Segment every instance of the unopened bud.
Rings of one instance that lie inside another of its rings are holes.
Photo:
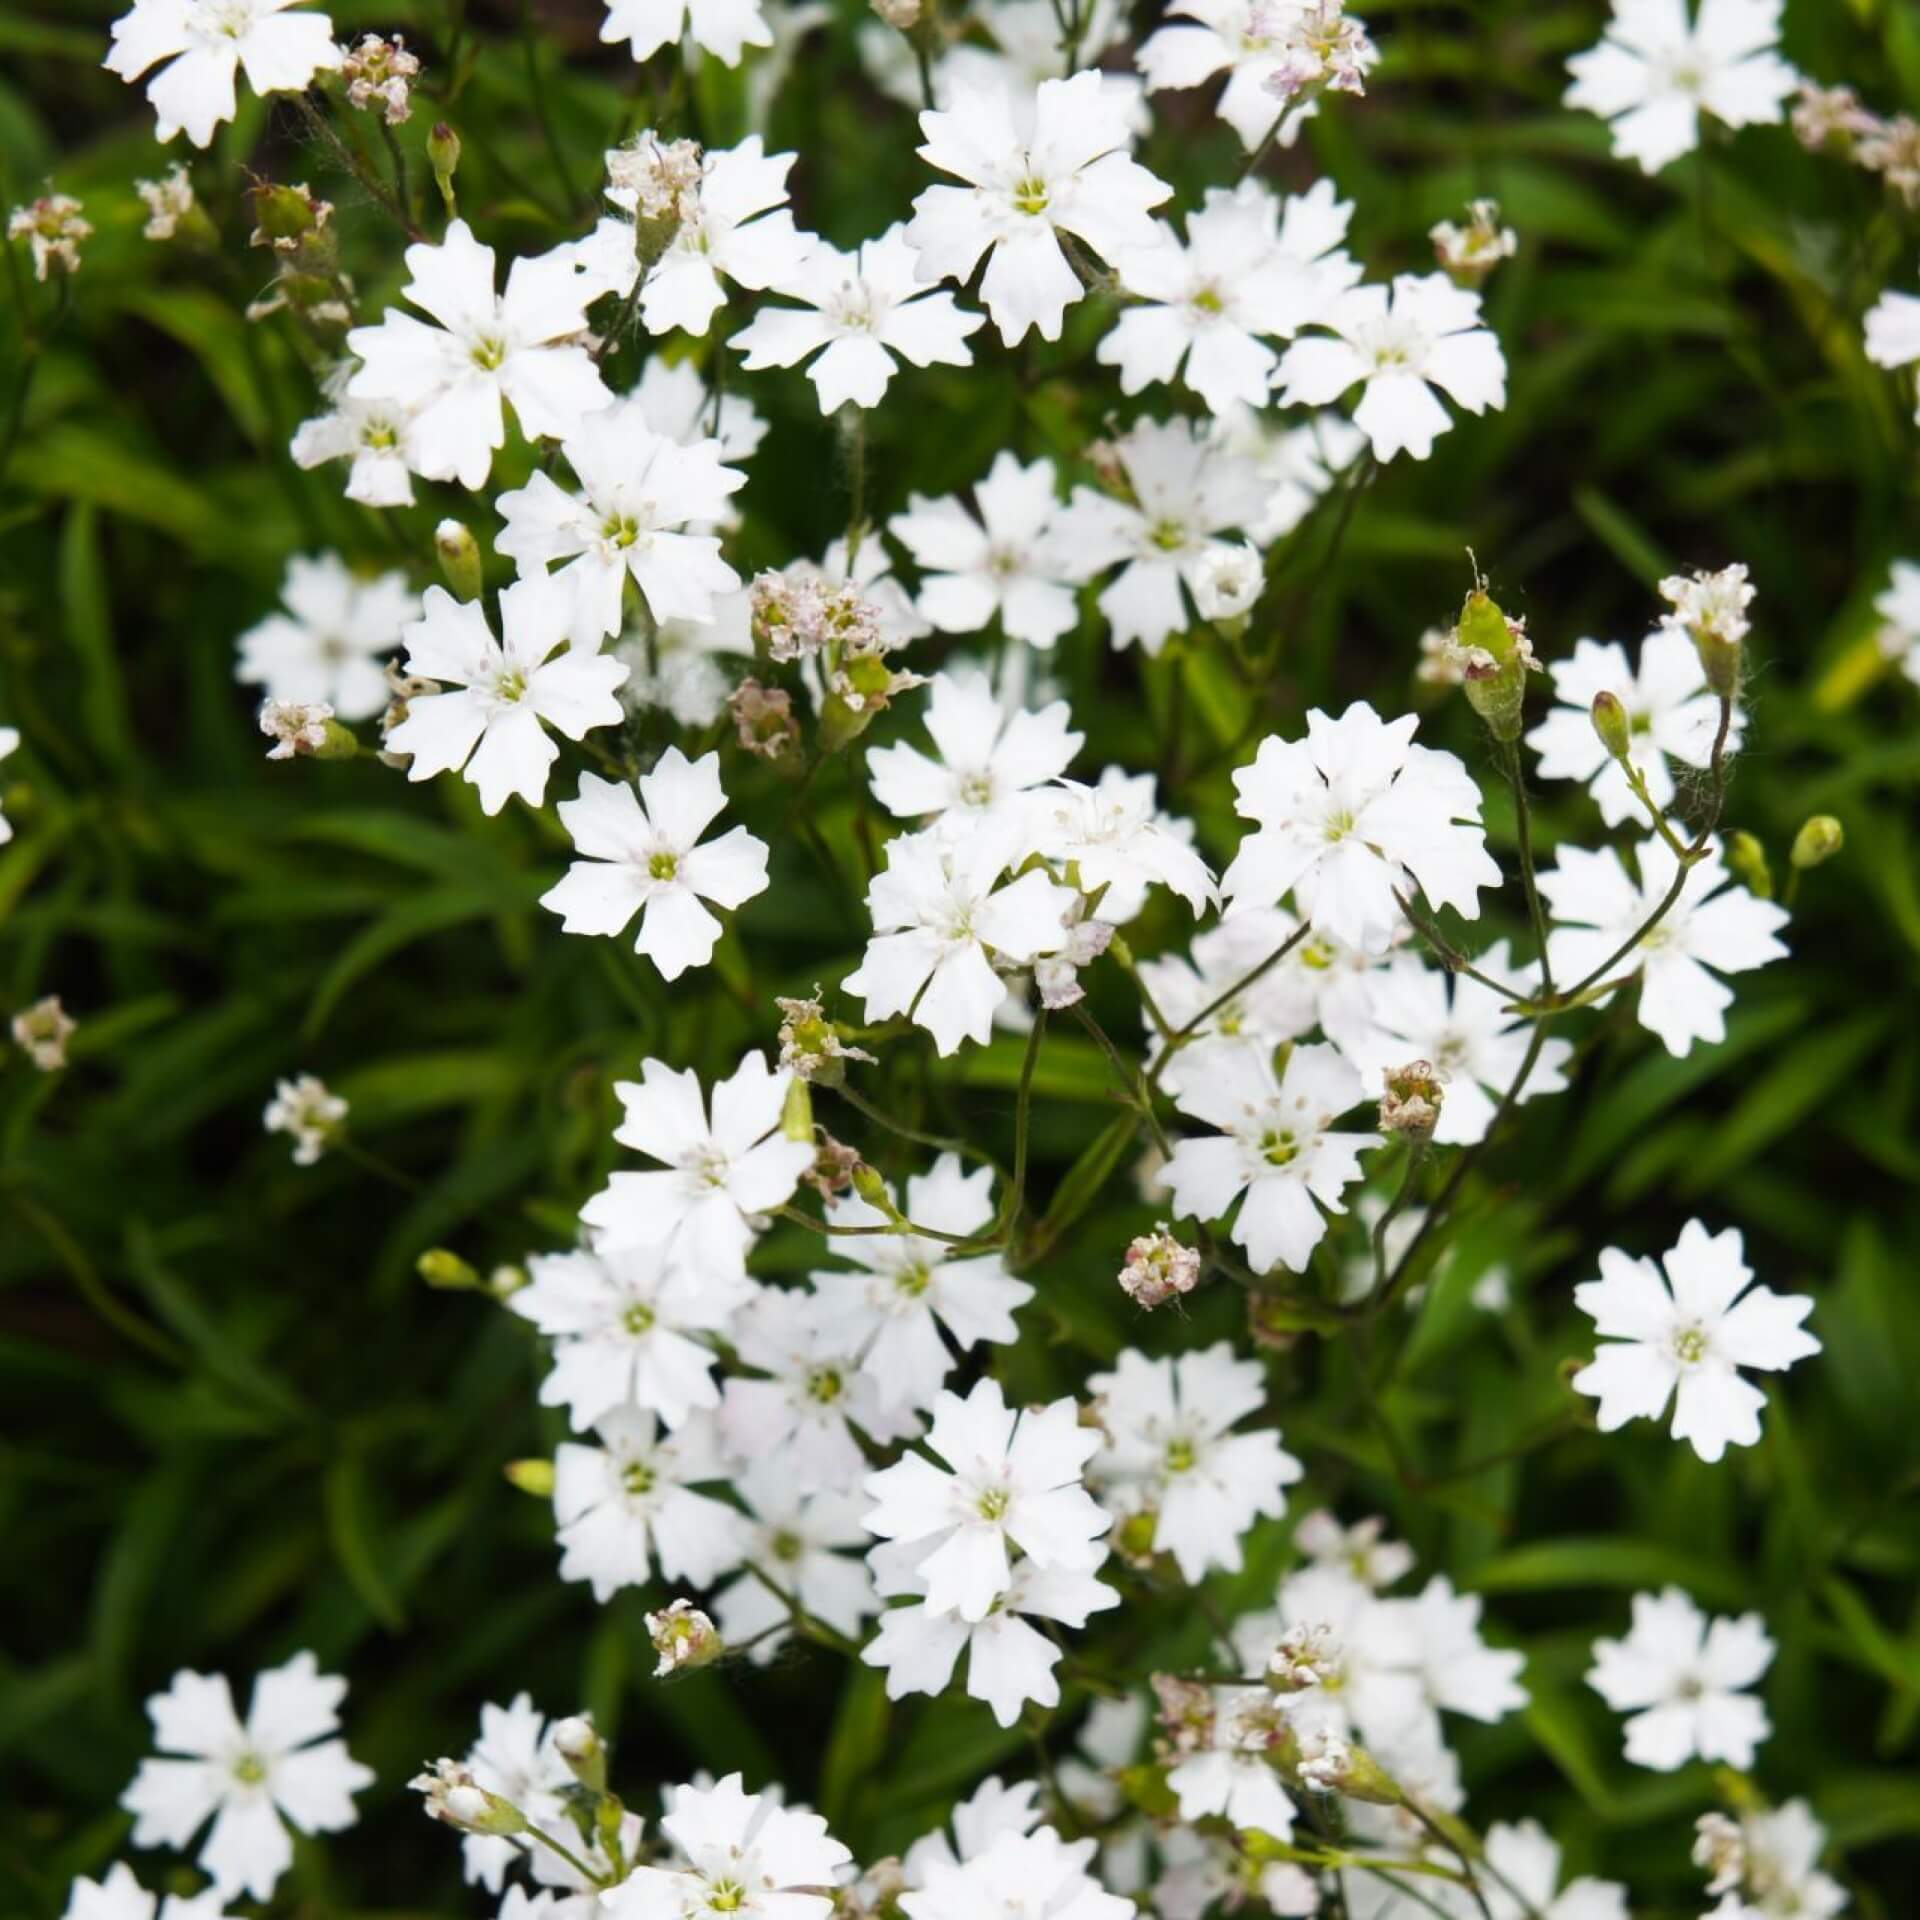
[[[646,1625],[657,1655],[656,1677],[709,1665],[722,1656],[725,1646],[711,1618],[685,1598],[677,1598],[663,1611],[646,1614]]]
[[[428,136],[427,151],[431,168],[449,220],[457,218],[457,204],[454,186],[454,178],[460,161],[461,151],[460,138],[452,126],[443,121],[435,124]]]
[[[1128,1513],[1113,1529],[1108,1539],[1116,1556],[1127,1565],[1139,1571],[1149,1570],[1157,1559],[1158,1508],[1146,1507]]]
[[[1631,723],[1623,703],[1612,691],[1603,689],[1595,695],[1591,707],[1591,717],[1595,733],[1611,758],[1624,762],[1629,758],[1632,742]]]
[[[465,1832],[501,1836],[525,1832],[529,1824],[521,1810],[506,1798],[480,1787],[468,1766],[447,1758],[440,1758],[408,1784],[424,1796],[428,1815]]]
[[[436,553],[444,575],[455,596],[462,601],[474,601],[480,597],[482,582],[481,557],[477,541],[471,531],[461,522],[447,517],[435,529]]]
[[[750,677],[738,686],[728,700],[736,725],[738,742],[744,750],[766,760],[796,759],[801,736],[799,724],[793,717],[791,696],[782,688],[768,689]]]
[[[1797,870],[1804,871],[1820,866],[1841,852],[1844,846],[1844,831],[1838,819],[1827,815],[1815,815],[1804,822],[1796,835],[1790,854],[1791,865]]]
[[[885,1180],[878,1170],[869,1163],[863,1161],[852,1169],[851,1182],[857,1196],[872,1207],[892,1217],[896,1212],[896,1206]]]
[[[512,1263],[502,1263],[494,1267],[486,1277],[484,1289],[498,1299],[505,1300],[531,1284],[531,1278],[525,1267]]]
[[[810,1085],[804,1077],[795,1076],[789,1083],[783,1102],[780,1126],[781,1137],[798,1143],[811,1145],[814,1137],[814,1127]]]
[[[607,1747],[589,1715],[575,1715],[562,1720],[555,1725],[552,1736],[555,1749],[578,1781],[596,1792],[605,1792],[607,1773]]]
[[[542,1499],[550,1499],[554,1492],[556,1477],[553,1460],[546,1458],[534,1457],[508,1462],[503,1471],[508,1482],[523,1493]]]
[[[434,1248],[422,1254],[416,1262],[416,1273],[430,1287],[441,1290],[480,1290],[484,1284],[477,1270],[458,1255],[446,1248]]]
[[[1752,833],[1742,830],[1730,835],[1726,852],[1726,865],[1756,898],[1769,899],[1774,895],[1774,882],[1764,844]]]
[[[283,253],[294,253],[311,244],[327,225],[333,212],[332,204],[312,194],[306,185],[263,182],[252,189],[256,225],[249,244]]]
[[[1165,1751],[1175,1756],[1205,1751],[1213,1745],[1216,1715],[1215,1694],[1209,1685],[1165,1673],[1153,1673],[1150,1682],[1158,1704],[1156,1718],[1162,1732]]]

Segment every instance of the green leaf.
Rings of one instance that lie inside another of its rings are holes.
[[[1702,1603],[1736,1610],[1751,1602],[1751,1591],[1736,1567],[1721,1559],[1692,1554],[1681,1548],[1623,1537],[1572,1537],[1527,1544],[1495,1556],[1473,1568],[1467,1584],[1479,1592],[1554,1591],[1572,1588],[1601,1587],[1635,1592],[1672,1583],[1683,1587]]]

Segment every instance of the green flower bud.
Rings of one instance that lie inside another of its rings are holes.
[[[448,1248],[434,1248],[421,1255],[416,1263],[416,1273],[430,1287],[441,1290],[480,1290],[484,1284],[476,1269]]]
[[[447,123],[439,122],[430,131],[427,143],[427,152],[435,180],[450,221],[457,217],[457,205],[453,181],[460,161],[461,143],[457,132]]]
[[[537,1457],[508,1462],[503,1471],[508,1482],[519,1490],[536,1498],[551,1499],[555,1484],[555,1468],[551,1459]]]
[[[449,518],[441,521],[435,529],[436,552],[444,575],[455,596],[464,602],[479,599],[482,585],[481,558],[477,542],[469,529],[459,521]]]
[[[1819,866],[1842,852],[1844,845],[1844,831],[1838,819],[1828,815],[1815,815],[1806,820],[1795,837],[1790,856],[1792,867],[1803,872]]]
[[[1511,620],[1478,584],[1466,599],[1452,642],[1463,669],[1463,692],[1497,741],[1517,741],[1522,730],[1528,672],[1537,666],[1522,622]]]
[[[797,1075],[790,1082],[783,1106],[780,1127],[783,1138],[810,1145],[813,1139],[814,1125],[810,1088],[807,1080]]]
[[[1607,689],[1595,694],[1591,707],[1592,725],[1604,748],[1613,759],[1624,762],[1628,759],[1631,747],[1631,724],[1623,704],[1616,694]]]
[[[1771,899],[1774,893],[1774,882],[1764,845],[1757,837],[1747,831],[1738,831],[1729,838],[1726,858],[1728,867],[1756,898]]]

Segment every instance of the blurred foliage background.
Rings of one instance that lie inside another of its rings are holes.
[[[818,783],[819,846],[793,833],[782,782],[729,752],[734,812],[773,844],[774,885],[672,994],[619,943],[566,938],[534,904],[567,848],[551,813],[485,820],[461,783],[411,787],[376,763],[266,765],[233,639],[272,605],[287,556],[324,548],[431,579],[431,526],[454,510],[489,534],[486,504],[426,485],[414,510],[372,516],[284,454],[315,383],[288,321],[240,318],[270,274],[247,247],[246,177],[308,181],[336,202],[344,263],[373,315],[401,281],[397,233],[278,106],[251,98],[194,175],[226,243],[218,258],[143,241],[132,179],[164,171],[144,100],[98,67],[118,0],[0,4],[0,200],[73,192],[97,230],[57,332],[48,289],[0,309],[0,402],[35,370],[0,492],[0,717],[26,735],[0,776],[18,837],[0,856],[0,1012],[57,991],[83,1023],[65,1074],[0,1071],[0,1912],[49,1917],[124,1841],[116,1800],[148,1743],[140,1701],[182,1664],[244,1677],[304,1645],[352,1678],[347,1735],[382,1778],[351,1838],[303,1850],[279,1901],[311,1914],[478,1910],[400,1784],[425,1755],[466,1747],[480,1702],[526,1689],[554,1713],[587,1702],[622,1743],[626,1786],[737,1766],[815,1801],[869,1858],[922,1831],[988,1766],[1027,1771],[1030,1741],[960,1698],[887,1707],[876,1676],[819,1651],[654,1685],[636,1591],[604,1610],[555,1578],[549,1516],[499,1470],[554,1443],[531,1334],[490,1305],[421,1288],[415,1257],[445,1243],[482,1266],[560,1244],[613,1159],[611,1081],[650,1053],[716,1073],[773,1037],[772,995],[836,981],[859,952],[868,827],[851,767]],[[1638,641],[1670,567],[1749,561],[1759,588],[1751,726],[1726,818],[1784,851],[1809,812],[1837,814],[1849,847],[1802,890],[1787,963],[1741,979],[1727,1043],[1674,1061],[1622,1014],[1585,1016],[1573,1091],[1538,1103],[1476,1181],[1459,1249],[1414,1319],[1388,1403],[1428,1484],[1389,1472],[1339,1341],[1272,1357],[1275,1412],[1318,1497],[1388,1514],[1432,1569],[1485,1594],[1495,1637],[1526,1647],[1533,1707],[1499,1730],[1456,1725],[1477,1817],[1540,1816],[1579,1867],[1631,1879],[1649,1916],[1702,1910],[1686,1846],[1712,1779],[1629,1771],[1612,1717],[1580,1682],[1594,1634],[1623,1630],[1630,1591],[1676,1579],[1710,1609],[1762,1608],[1783,1649],[1765,1689],[1777,1728],[1758,1770],[1772,1796],[1810,1795],[1866,1916],[1911,1914],[1920,1868],[1920,1531],[1915,1530],[1920,1026],[1920,696],[1880,661],[1871,604],[1894,557],[1920,556],[1910,391],[1863,360],[1859,315],[1885,285],[1915,286],[1920,221],[1779,128],[1724,136],[1653,182],[1608,157],[1601,124],[1560,109],[1564,57],[1599,36],[1594,0],[1372,1],[1380,71],[1267,170],[1280,186],[1328,172],[1358,205],[1352,244],[1373,275],[1427,266],[1430,223],[1491,192],[1524,239],[1488,297],[1513,372],[1510,406],[1377,479],[1334,554],[1332,501],[1294,537],[1278,671],[1250,689],[1198,645],[1116,658],[1091,614],[1052,663],[1088,738],[1083,764],[1153,767],[1216,861],[1234,844],[1229,766],[1313,704],[1433,702],[1411,677],[1417,634],[1458,606],[1470,547],[1547,659],[1584,634]],[[460,127],[462,209],[503,256],[585,231],[604,147],[651,117],[722,144],[747,129],[744,81],[707,61],[685,91],[598,44],[595,0],[344,0],[339,31],[402,28],[442,90],[399,133],[415,164],[436,115]],[[1558,1364],[1591,1338],[1570,1297],[1604,1243],[1659,1252],[1691,1215],[1740,1226],[1766,1283],[1812,1294],[1825,1353],[1772,1395],[1764,1443],[1711,1469],[1646,1425],[1462,1474],[1568,1406]],[[1093,1045],[1061,1022],[1041,1055],[1031,1202],[1042,1212],[1075,1161],[1114,1170],[1042,1268],[1024,1342],[995,1363],[1018,1393],[1068,1391],[1130,1339],[1156,1351],[1243,1333],[1243,1303],[1219,1282],[1181,1318],[1135,1319],[1112,1279],[1139,1204]],[[1001,445],[1068,458],[1120,402],[1082,305],[1061,344],[1012,354],[976,335],[974,371],[907,372],[871,424],[867,510],[969,483]],[[880,231],[926,182],[911,114],[872,89],[852,49],[862,9],[838,0],[771,110],[771,145],[797,149],[797,215],[843,245]],[[835,430],[797,373],[742,382],[773,425],[744,498],[741,570],[818,553],[851,508]],[[1791,0],[1787,54],[1882,111],[1920,109],[1920,12],[1898,0]],[[925,1044],[893,1045],[868,1090],[932,1125],[1006,1143],[1020,1043],[1006,1038],[936,1070]],[[276,1075],[315,1070],[352,1100],[354,1136],[399,1178],[340,1154],[304,1171],[259,1126]],[[1205,93],[1164,95],[1142,157],[1192,204],[1241,159]],[[1133,1582],[1088,1654],[1139,1671],[1201,1657],[1190,1606]],[[1454,703],[1423,724],[1484,774],[1496,843],[1512,828],[1473,716]],[[1220,1604],[1263,1604],[1288,1548],[1271,1526]],[[1544,796],[1546,838],[1600,836],[1583,793]],[[1157,900],[1133,942],[1145,954],[1185,940],[1183,910]],[[895,1146],[822,1095],[820,1116],[899,1173]],[[818,1245],[788,1228],[764,1243],[765,1272],[804,1273]],[[1489,1266],[1511,1271],[1513,1306],[1490,1316],[1467,1296]],[[1137,1030],[1120,978],[1095,971],[1101,1018]],[[668,738],[657,714],[623,744],[644,761]],[[494,469],[498,491],[530,465],[518,445]]]

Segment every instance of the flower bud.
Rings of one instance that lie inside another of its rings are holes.
[[[1798,871],[1807,871],[1823,864],[1841,852],[1844,846],[1844,831],[1838,819],[1828,815],[1815,815],[1805,821],[1796,835],[1790,854],[1791,865]]]
[[[794,1142],[811,1145],[813,1139],[814,1127],[810,1085],[805,1078],[796,1075],[790,1082],[783,1102],[780,1126],[781,1137]]]
[[[451,518],[441,520],[435,530],[436,553],[443,573],[454,595],[462,601],[474,601],[480,597],[482,586],[481,556],[475,536],[463,523]]]
[[[645,1615],[648,1632],[658,1656],[655,1677],[709,1665],[724,1654],[724,1643],[711,1618],[684,1597],[675,1599],[665,1610]]]
[[[595,1792],[605,1792],[607,1776],[607,1747],[589,1715],[575,1715],[562,1720],[555,1725],[552,1736],[555,1749],[580,1783]]]
[[[461,141],[456,131],[443,120],[431,129],[427,142],[427,151],[434,178],[450,221],[457,217],[457,204],[454,186],[454,179],[461,157]]]
[[[1731,835],[1727,844],[1726,865],[1756,898],[1771,899],[1774,895],[1774,882],[1764,844],[1750,832],[1742,830]]]
[[[818,1142],[814,1164],[801,1176],[802,1181],[826,1199],[851,1191],[854,1172],[863,1164],[858,1150],[822,1132]]]
[[[1461,665],[1465,695],[1497,741],[1516,741],[1522,729],[1528,672],[1539,669],[1522,621],[1509,618],[1479,584],[1466,598],[1452,641]]]
[[[1594,730],[1605,750],[1613,760],[1624,762],[1629,758],[1632,741],[1631,723],[1623,703],[1612,691],[1603,689],[1594,696],[1591,708],[1591,716]]]
[[[256,225],[249,244],[288,254],[303,251],[326,227],[333,211],[332,204],[312,194],[306,185],[263,182],[251,189]]]
[[[529,1823],[518,1807],[502,1796],[480,1787],[468,1766],[448,1758],[440,1758],[407,1784],[424,1796],[429,1816],[469,1833],[503,1836],[526,1832]]]
[[[265,757],[276,761],[299,757],[330,759],[352,758],[359,750],[354,734],[335,719],[332,707],[323,702],[303,703],[267,700],[259,711],[260,732],[276,741]]]
[[[522,1492],[537,1498],[548,1499],[553,1495],[556,1479],[554,1463],[549,1458],[535,1457],[508,1462],[503,1471],[508,1482]]]
[[[897,1209],[883,1176],[870,1164],[863,1161],[852,1170],[851,1180],[853,1188],[858,1197],[872,1207],[891,1217],[895,1216]]]
[[[506,1300],[532,1283],[525,1267],[511,1263],[502,1263],[494,1267],[485,1279],[484,1290],[500,1300]]]
[[[450,1250],[442,1247],[432,1249],[422,1254],[416,1262],[416,1273],[429,1287],[441,1290],[476,1290],[484,1288],[481,1277],[475,1268]]]

